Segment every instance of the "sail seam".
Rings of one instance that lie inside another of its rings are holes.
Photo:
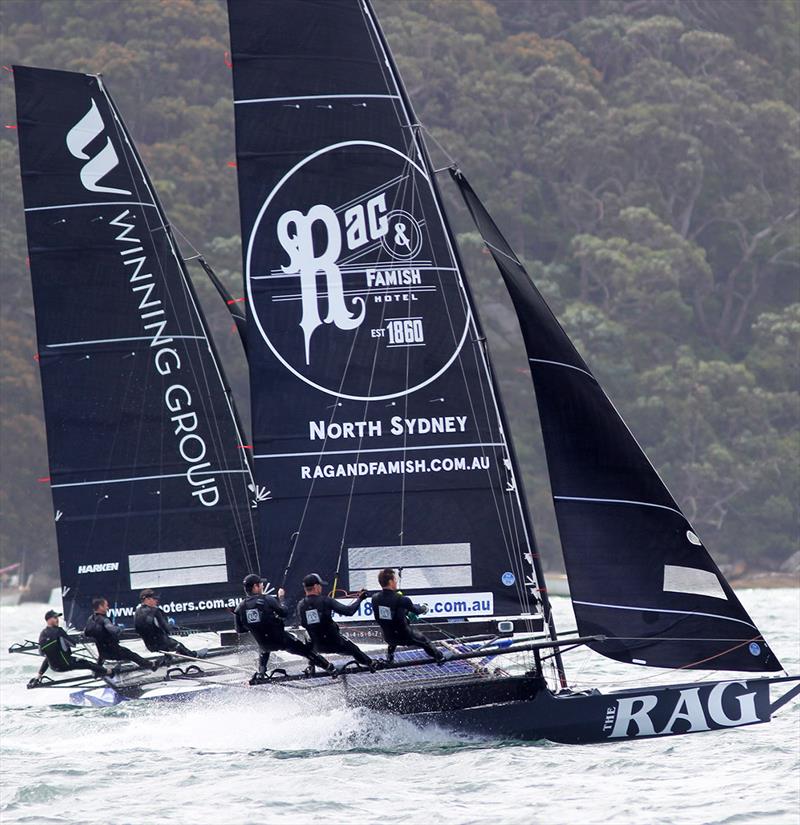
[[[257,280],[295,278],[299,277],[298,272],[283,273],[273,272],[268,275],[255,275],[251,276],[250,280]],[[339,266],[340,272],[351,274],[359,274],[364,273],[369,269],[375,269],[375,266],[366,266],[359,265],[355,266]],[[414,269],[421,271],[449,271],[458,272],[457,267],[431,266],[415,266]],[[416,291],[422,288],[418,285],[414,285],[414,290]],[[402,288],[408,291],[410,287],[406,286]],[[320,292],[319,295],[325,295],[328,293]],[[360,292],[367,292],[363,288]]]
[[[664,509],[673,512],[681,516],[684,520],[688,521],[683,513],[676,509],[665,505],[641,501],[583,497],[560,496],[554,495],[554,500],[592,502],[603,503],[629,504]]]
[[[575,600],[573,598],[573,604],[577,604],[581,605],[635,611],[645,611],[650,612],[700,616],[725,620],[743,624],[754,629],[758,632],[758,628],[754,625],[739,619],[721,615],[695,611],[688,611],[660,608],[652,608],[588,602]]]
[[[349,289],[341,290],[341,294],[345,296],[358,296],[400,294],[411,292],[432,292],[438,289],[437,285],[423,286],[415,285],[413,287],[405,286],[376,288],[372,287],[360,287],[353,289]],[[286,294],[272,297],[272,301],[276,303],[301,300],[303,296],[302,292],[295,294]],[[329,297],[328,291],[318,291],[318,297]]]
[[[74,482],[70,483],[52,484],[50,488],[57,488],[106,484],[110,484],[168,478],[173,478],[186,477],[186,473],[178,473],[174,474],[168,474],[138,477],[133,477],[117,479],[107,479],[94,481]],[[215,469],[204,471],[197,471],[194,475],[223,474],[242,474],[247,473],[247,470],[228,470]]]
[[[480,447],[503,447],[502,442],[478,442],[473,443],[434,445],[424,445],[409,447],[373,448],[348,450],[303,452],[293,453],[257,454],[253,458],[260,459],[317,456],[330,455],[358,454],[363,453],[427,450],[436,449],[441,450]]]
[[[68,347],[84,345],[110,343],[134,341],[151,341],[153,336],[140,336],[136,337],[130,337],[103,339],[82,340],[71,342],[64,342],[44,345],[48,348]],[[188,335],[170,335],[170,338],[175,339],[207,340],[206,336]]]
[[[576,366],[563,362],[545,359],[529,358],[529,362],[536,363],[542,363],[560,366],[576,370],[586,375],[596,381],[595,377],[588,371]]]
[[[127,206],[138,206],[156,208],[155,204],[151,203],[135,201],[113,201],[111,202],[89,202],[66,204],[61,204],[49,206],[35,207],[24,208],[24,212],[40,211],[61,209],[85,207],[100,206],[122,205]]]
[[[234,100],[234,105],[271,102],[325,99],[393,99],[399,99],[399,95],[381,94],[327,94],[325,95],[295,96],[262,98]]]

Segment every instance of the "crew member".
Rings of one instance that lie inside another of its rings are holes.
[[[355,600],[349,605],[345,605],[328,596],[322,596],[322,586],[328,584],[316,573],[311,573],[303,579],[305,596],[298,605],[298,615],[301,624],[308,632],[315,650],[324,653],[338,653],[350,656],[358,663],[374,670],[377,665],[373,660],[351,641],[343,637],[332,615],[333,613],[350,616],[357,612],[361,603],[368,597],[367,591],[363,589],[359,591]]]
[[[312,665],[317,665],[331,674],[335,673],[335,667],[315,652],[311,644],[299,641],[284,629],[284,620],[287,616],[287,611],[283,604],[284,589],[278,588],[277,598],[264,594],[264,585],[262,579],[257,574],[249,574],[243,581],[246,597],[237,607],[234,612],[236,629],[238,633],[251,632],[259,648],[258,672],[251,678],[251,683],[256,683],[264,680],[271,651],[283,650],[308,659]]]
[[[135,630],[143,640],[147,649],[152,652],[173,652],[185,657],[196,658],[203,658],[208,651],[204,650],[197,652],[189,649],[176,639],[172,638],[170,634],[170,624],[168,618],[162,609],[158,605],[159,595],[149,588],[140,593],[140,604],[135,612],[134,623]]]
[[[104,667],[90,660],[74,657],[71,652],[73,644],[64,630],[59,625],[59,619],[63,614],[49,609],[45,615],[46,626],[40,634],[38,642],[40,652],[45,658],[40,667],[37,676],[30,680],[27,685],[30,689],[37,686],[41,683],[41,678],[49,667],[58,672],[64,672],[83,669],[90,670],[96,676],[102,678],[110,673]]]
[[[95,597],[92,602],[94,612],[88,622],[84,631],[84,635],[92,639],[97,647],[99,660],[101,664],[106,660],[127,661],[133,662],[142,668],[155,671],[161,663],[143,658],[133,651],[120,645],[119,640],[122,632],[121,628],[113,624],[107,615],[109,606],[107,600],[103,597]]]
[[[413,603],[410,598],[397,592],[398,584],[394,569],[384,568],[377,577],[382,588],[381,592],[372,597],[372,603],[374,615],[380,626],[387,644],[387,662],[393,662],[396,646],[420,647],[438,663],[444,662],[444,656],[433,644],[410,626],[408,613],[423,614],[427,612],[427,605],[418,605]]]

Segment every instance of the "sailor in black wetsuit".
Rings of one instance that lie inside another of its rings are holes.
[[[92,671],[94,675],[102,678],[107,675],[106,669],[100,665],[92,661],[75,657],[71,654],[72,643],[64,630],[59,625],[59,617],[64,615],[53,610],[48,610],[45,615],[46,626],[41,632],[38,642],[40,652],[45,658],[40,667],[37,676],[29,681],[27,687],[32,688],[38,686],[42,677],[49,667],[58,672],[64,672],[83,669]]]
[[[366,590],[361,590],[352,604],[344,605],[330,597],[322,595],[322,586],[328,584],[316,573],[311,573],[303,579],[305,596],[298,605],[298,614],[300,623],[308,632],[315,650],[324,653],[338,653],[350,656],[358,663],[374,670],[377,664],[351,641],[342,637],[338,625],[333,619],[332,613],[350,616],[357,612],[361,603],[368,597]]]
[[[140,604],[135,612],[134,623],[135,630],[143,640],[148,650],[152,652],[174,652],[182,656],[194,658],[203,658],[206,651],[197,652],[189,649],[176,639],[172,638],[170,634],[170,623],[164,611],[158,606],[159,596],[153,590],[148,588],[142,591],[140,595]]]
[[[372,597],[374,615],[380,626],[387,644],[387,662],[393,662],[396,647],[401,646],[420,647],[438,663],[444,662],[444,656],[433,644],[410,626],[408,613],[421,614],[427,613],[427,605],[415,605],[411,599],[397,592],[398,583],[394,570],[386,567],[379,574],[378,579],[383,591]]]
[[[263,594],[263,582],[259,575],[250,574],[242,581],[247,596],[237,607],[234,612],[236,629],[238,633],[251,632],[259,648],[259,657],[258,670],[251,680],[251,685],[264,680],[271,651],[283,650],[304,657],[312,663],[331,673],[335,672],[334,666],[315,652],[311,644],[299,641],[284,629],[284,620],[288,613],[282,602],[284,593],[282,588],[278,589],[277,598]]]
[[[108,659],[120,661],[131,661],[145,669],[150,669],[154,671],[160,666],[160,662],[147,660],[133,651],[123,647],[119,643],[119,638],[123,630],[112,623],[107,615],[108,603],[104,597],[96,597],[92,603],[94,612],[88,622],[84,631],[84,635],[92,639],[96,644],[100,663]]]

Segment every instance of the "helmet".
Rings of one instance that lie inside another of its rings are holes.
[[[245,591],[250,592],[255,585],[262,582],[262,578],[258,574],[251,573],[245,577],[242,583]]]

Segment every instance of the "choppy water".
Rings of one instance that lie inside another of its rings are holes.
[[[333,705],[314,707],[302,696],[243,696],[234,703],[206,700],[182,706],[131,704],[104,710],[39,705],[41,691],[25,691],[24,684],[35,672],[38,660],[5,652],[12,641],[37,637],[44,609],[39,604],[0,609],[0,708],[2,714],[0,804],[1,823],[115,823],[168,822],[174,825],[245,823],[375,823],[391,820],[424,823],[605,823],[705,823],[800,823],[800,700],[782,709],[771,724],[688,736],[597,746],[524,744],[459,737],[445,731],[421,731],[407,721]],[[800,669],[800,594],[795,590],[741,592],[742,599],[790,673]],[[576,652],[567,657],[570,676],[584,687],[628,680],[629,686],[674,681],[667,673],[623,667],[590,653]],[[555,599],[560,628],[572,627],[568,599]]]

